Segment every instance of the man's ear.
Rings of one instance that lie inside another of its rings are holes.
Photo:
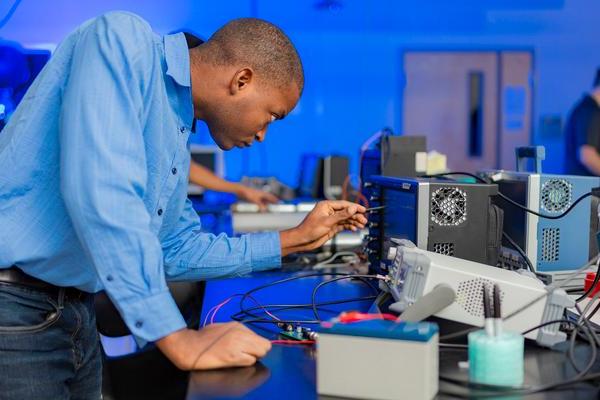
[[[234,76],[230,84],[230,94],[234,95],[242,91],[247,89],[253,82],[254,78],[254,73],[252,69],[247,67],[237,71]]]

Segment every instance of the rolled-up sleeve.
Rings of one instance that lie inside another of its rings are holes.
[[[134,335],[144,340],[153,341],[185,327],[185,322],[166,286],[161,244],[156,234],[150,230],[151,219],[143,201],[147,181],[146,158],[141,119],[143,107],[143,47],[153,46],[150,27],[138,17],[125,13],[111,13],[97,19],[82,29],[74,50],[70,75],[63,92],[63,104],[60,117],[60,176],[62,197],[78,238],[106,291]]]
[[[237,237],[228,237],[224,234],[216,235],[208,233],[202,231],[198,215],[194,210],[190,201],[186,200],[184,209],[176,223],[165,230],[161,236],[161,241],[165,258],[165,270],[169,280],[203,280],[245,275],[252,272],[268,270],[280,267],[281,263],[281,255],[280,238],[278,232],[272,232],[248,234]]]

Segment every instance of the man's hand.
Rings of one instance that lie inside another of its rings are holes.
[[[315,207],[306,217],[300,225],[295,228],[280,232],[280,238],[282,251],[282,255],[286,255],[293,252],[313,250],[321,246],[337,234],[343,230],[350,230],[355,231],[363,228],[367,222],[367,218],[364,215],[367,209],[360,205],[346,201],[320,201]]]
[[[276,204],[279,200],[277,197],[270,193],[260,190],[248,187],[242,184],[238,184],[235,192],[238,197],[239,198],[254,204],[258,205],[261,211],[266,211],[268,204]]]
[[[198,331],[189,329],[184,329],[173,333],[157,341],[156,345],[174,365],[183,370],[198,370],[248,366],[253,365],[259,359],[265,356],[271,347],[271,343],[238,322],[229,322],[231,323],[213,324],[205,327]]]

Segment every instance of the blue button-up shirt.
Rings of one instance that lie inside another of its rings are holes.
[[[28,274],[58,286],[74,286],[90,293],[105,289],[134,335],[143,340],[155,340],[184,327],[185,323],[166,286],[166,280],[198,280],[237,275],[280,266],[280,246],[278,233],[253,234],[235,238],[203,233],[198,218],[186,196],[190,156],[187,143],[193,117],[189,54],[183,34],[162,37],[155,35],[145,21],[129,13],[113,12],[87,22],[64,40],[31,87],[0,136],[0,267],[16,265]]]

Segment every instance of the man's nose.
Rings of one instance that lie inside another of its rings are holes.
[[[258,142],[263,142],[265,138],[267,129],[265,128],[260,131],[256,133],[255,138]]]

